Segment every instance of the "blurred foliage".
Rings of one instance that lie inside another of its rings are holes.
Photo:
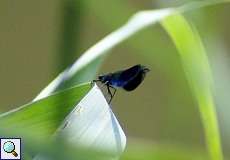
[[[61,2],[61,10],[60,15],[61,19],[61,23],[59,39],[59,43],[57,51],[58,53],[58,60],[55,69],[58,73],[62,71],[68,66],[73,63],[73,61],[79,57],[80,55],[78,50],[81,42],[80,35],[82,21],[84,13],[84,8],[85,2],[80,0],[64,0],[62,1]]]
[[[200,39],[199,35],[194,27],[190,29],[189,25],[183,17],[179,15],[175,15],[177,16],[166,18],[163,22],[164,27],[172,38],[181,56],[182,61],[184,70],[186,75],[192,91],[197,100],[199,107],[202,121],[205,129],[206,139],[207,146],[210,153],[211,159],[223,159],[219,129],[217,118],[216,108],[214,103],[213,94],[212,89],[213,91],[213,81],[209,63],[206,52]]]
[[[202,57],[187,57],[187,61],[178,55],[176,48],[169,38],[164,30],[158,25],[153,28],[150,28],[140,32],[113,50],[111,55],[106,60],[100,72],[107,72],[131,65],[135,63],[143,63],[151,66],[152,73],[143,86],[135,92],[136,96],[121,92],[114,100],[114,109],[122,122],[128,137],[134,136],[148,139],[152,139],[157,142],[157,148],[143,145],[139,142],[135,144],[128,145],[127,152],[125,152],[123,159],[158,159],[205,159],[203,154],[198,154],[192,149],[188,150],[177,146],[185,145],[185,148],[200,148],[203,153],[203,140],[201,124],[201,120],[198,113],[196,100],[192,95],[189,84],[186,80],[192,77],[200,79],[203,76],[186,75],[186,68],[184,73],[184,66],[191,65],[197,67],[194,73],[196,74],[199,69],[197,64],[203,64]],[[55,72],[63,69],[75,60],[85,48],[88,48],[102,37],[125,23],[132,14],[139,10],[156,8],[160,6],[169,7],[169,5],[177,6],[188,1],[178,1],[158,0],[153,2],[147,1],[109,1],[103,0],[99,3],[95,0],[81,1],[73,0],[48,3],[47,14],[53,4],[60,3],[59,12],[61,24],[61,32],[58,38],[58,46],[53,57],[59,57],[57,61],[58,65]],[[43,123],[33,115],[40,115],[40,119],[51,122],[54,125],[47,124],[46,128],[52,128],[44,132],[46,135],[51,134],[76,102],[87,92],[90,86],[84,86],[80,92],[78,87],[61,92],[33,104],[29,104],[23,107],[32,106],[36,108],[33,114],[29,114],[29,110],[22,109],[21,112],[17,112],[18,116],[6,118],[2,123],[23,128],[29,125],[29,129],[32,132],[38,129],[42,129],[35,125],[30,125]],[[204,43],[205,49],[208,49],[208,59],[213,51],[219,52],[217,44],[210,42],[221,32],[223,36],[226,36],[223,41],[227,44],[229,43],[228,30],[228,22],[229,6],[217,5],[199,10],[192,11],[186,14],[198,30]],[[9,88],[2,90],[2,94],[9,92],[5,97],[16,94],[15,99],[19,99],[23,97],[22,91],[26,94],[27,90],[34,90],[24,100],[32,99],[34,95],[43,85],[47,84],[50,79],[45,77],[53,72],[45,71],[52,66],[47,65],[45,66],[41,65],[37,71],[33,68],[36,64],[30,64],[27,60],[28,55],[25,55],[25,68],[30,68],[30,72],[23,74],[23,68],[19,67],[18,70],[22,72],[8,79],[18,79],[9,82]],[[102,62],[103,59],[97,59],[90,65],[80,71],[78,75],[64,83],[59,89],[67,88],[73,85],[88,81],[94,78],[98,68]],[[61,155],[56,155],[56,151],[60,150],[57,145],[51,146],[47,145],[48,149],[46,151],[50,152],[58,158],[62,159],[67,155],[71,156],[76,154],[73,152]],[[210,77],[203,77],[207,79],[207,83],[201,83],[199,87],[195,89],[196,94],[203,98],[202,88],[209,84]],[[46,58],[48,53],[51,49],[45,52],[38,50],[37,57],[43,56],[42,61],[47,59],[46,63],[51,64],[52,60]],[[178,29],[176,37],[181,38],[179,42],[185,42],[180,26],[173,23],[172,26]],[[27,123],[18,124],[24,116],[32,119]],[[27,44],[22,47],[32,48],[27,52],[35,54],[36,49]],[[200,108],[203,115],[203,121],[205,121],[208,115],[204,115],[206,108],[201,105]],[[40,79],[43,84],[37,85],[36,82],[29,84],[32,79]],[[10,58],[10,66],[14,68],[19,64]],[[14,33],[11,39],[7,41],[8,33],[3,36],[2,41],[11,42],[10,40],[14,38]],[[19,104],[15,101],[7,100],[9,105]],[[171,143],[170,147],[159,145],[164,142]],[[206,128],[213,127],[208,125],[215,122],[211,116],[212,121],[206,124]],[[227,118],[222,123],[224,128],[230,128],[226,124]],[[25,51],[17,49],[17,54],[23,55]],[[40,8],[37,6],[26,3],[24,5],[31,5],[31,8]],[[39,149],[33,152],[42,151],[44,148],[38,145]],[[1,5],[0,12],[5,13],[3,9],[5,5]],[[1,66],[0,72],[4,74],[4,67]],[[13,48],[17,48],[14,43],[9,43]],[[227,28],[226,30],[221,31],[218,27]],[[229,148],[225,148],[227,156],[229,153]],[[18,94],[13,93],[16,89],[20,90]],[[19,86],[13,86],[14,82],[20,84]],[[68,105],[62,100],[68,99]],[[16,19],[23,19],[18,16],[14,15]],[[0,28],[0,29],[7,33],[11,31],[5,30]],[[8,71],[11,75],[15,69]],[[5,24],[2,25],[7,27],[7,20],[5,20]],[[224,45],[220,49],[228,49]],[[224,139],[225,143],[229,143],[228,139]],[[46,36],[47,26],[43,35]],[[6,48],[3,52],[10,53]],[[36,144],[29,141],[28,145]],[[56,110],[57,107],[66,110]],[[213,135],[211,133],[208,138],[211,139]],[[29,88],[26,90],[22,89],[25,86]],[[51,107],[40,108],[44,105]],[[13,17],[10,16],[4,16],[9,19]],[[213,107],[213,104],[204,105]],[[46,38],[44,37],[39,41],[41,42]],[[225,118],[230,114],[226,112]],[[133,146],[141,146],[138,148],[133,148]],[[38,23],[44,22],[43,18]],[[0,2],[0,4],[6,4],[6,2]],[[32,56],[35,62],[38,60]],[[48,119],[51,117],[57,117],[54,119]],[[26,10],[26,15],[30,12]],[[26,80],[28,76],[31,80]],[[18,89],[22,83],[22,88]],[[213,143],[218,146],[218,142]],[[22,6],[25,3],[20,2]],[[48,16],[46,14],[40,17]],[[222,23],[216,23],[222,20]],[[27,74],[32,72],[36,74]],[[223,112],[227,110],[222,108]],[[39,44],[37,41],[34,45]],[[216,49],[210,50],[211,47]],[[53,12],[57,12],[54,8]],[[25,41],[27,37],[23,37]],[[227,53],[226,57],[230,57]],[[65,93],[70,93],[71,90],[71,95]],[[46,37],[54,35],[51,34]],[[72,97],[72,90],[74,94]],[[203,103],[201,99],[200,104]],[[211,98],[210,102],[213,103]]]

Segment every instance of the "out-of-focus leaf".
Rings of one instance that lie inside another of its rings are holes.
[[[202,120],[204,127],[207,146],[210,154],[211,159],[216,160],[216,159],[221,160],[223,159],[221,144],[216,112],[215,107],[213,96],[213,80],[209,63],[205,50],[201,41],[199,35],[196,30],[195,27],[191,28],[187,21],[184,18],[184,17],[178,14],[179,15],[174,15],[163,20],[162,24],[171,37],[174,43],[177,48],[180,55],[184,71],[190,86],[192,92],[197,101],[199,108]]]
[[[53,81],[44,89],[41,92],[34,100],[35,101],[45,97],[54,92],[67,81],[71,81],[74,77],[80,77],[79,72],[80,71],[94,62],[95,64],[95,60],[99,60],[96,62],[100,62],[100,59],[103,58],[106,53],[110,53],[108,51],[131,36],[137,32],[155,23],[174,12],[174,9],[161,9],[163,10],[149,11],[143,11],[136,14],[128,21],[128,23],[119,29],[110,34],[90,48],[69,68],[68,68],[63,72]],[[96,73],[89,73],[94,75]]]
[[[86,84],[78,86],[51,95],[46,98],[40,100],[23,106],[11,111],[4,113],[0,115],[0,124],[1,128],[6,129],[15,129],[19,130],[23,133],[24,132],[35,135],[37,137],[48,137],[53,134],[63,120],[73,108],[82,98],[90,89],[90,84]]]
[[[61,13],[60,18],[61,22],[60,29],[59,37],[58,38],[59,42],[57,46],[57,50],[58,56],[57,62],[55,70],[58,72],[63,71],[69,64],[73,63],[74,59],[80,56],[79,53],[80,39],[81,41],[80,34],[82,21],[85,5],[85,1],[83,0],[65,0],[61,1]]]
[[[21,139],[22,145],[22,159],[25,160],[30,160],[40,158],[43,160],[74,160],[78,159],[83,160],[109,160],[110,154],[87,149],[87,150],[81,147],[73,146],[68,144],[64,139],[60,139],[42,138],[32,135],[27,135],[23,134],[19,137],[23,138]],[[17,129],[10,130],[6,131],[5,129],[0,129],[1,136],[6,137],[15,137],[21,134]],[[37,158],[37,153],[39,153],[39,155]]]
[[[97,72],[99,67],[101,66],[102,62],[104,59],[103,57],[99,57],[94,60],[89,64],[77,72],[72,78],[68,79],[67,79],[60,84],[56,90],[62,90],[68,88],[77,84],[79,84],[91,81],[95,76]]]
[[[154,33],[152,28],[147,30],[143,31],[139,34],[138,33],[138,38],[134,38],[130,39],[127,43],[123,43],[123,45],[127,46],[132,49],[135,50],[134,54],[138,54],[142,58],[153,63],[153,65],[160,69],[172,78],[177,81],[184,77],[178,72],[179,68],[177,57],[172,54],[165,55],[166,52],[171,52],[170,47],[165,47],[165,39],[159,30],[157,30]],[[90,0],[89,9],[93,11],[94,15],[96,15],[98,19],[108,31],[115,28],[123,23],[133,14],[138,10],[139,6],[135,8],[131,5],[124,1],[109,1],[103,0],[103,4],[112,6],[110,14],[103,14],[107,12],[107,8],[102,5],[95,0]],[[174,7],[173,9],[182,13],[187,12],[193,10],[200,9],[204,7],[221,4],[228,3],[230,2],[229,0],[210,0],[208,1],[195,1],[187,3],[181,7]],[[111,16],[114,19],[111,22]],[[164,65],[169,63],[171,65]],[[147,42],[153,42],[151,43],[145,43]],[[154,45],[154,48],[151,47]]]

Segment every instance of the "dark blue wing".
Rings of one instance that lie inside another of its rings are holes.
[[[123,86],[123,90],[124,89],[127,91],[131,91],[138,87],[143,80],[145,76],[146,73],[141,70],[142,71],[139,71],[137,75],[134,77],[132,78],[134,79],[129,80],[128,83],[127,83]]]
[[[129,83],[129,82],[133,80],[139,75],[142,70],[142,66],[140,65],[136,65],[128,69],[122,71],[118,71],[114,73],[113,72],[111,76],[110,83],[111,85],[117,87],[123,87]]]

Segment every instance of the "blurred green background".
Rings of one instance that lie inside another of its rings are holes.
[[[131,15],[140,10],[154,9],[181,5],[190,1],[166,0],[128,0],[124,1],[120,0],[65,0],[31,1],[26,0],[16,1],[0,0],[0,72],[1,78],[0,89],[0,110],[3,112],[29,102],[50,82],[64,69],[71,64],[87,49],[104,37],[125,23]],[[128,142],[133,138],[149,141],[158,144],[170,144],[199,150],[205,148],[203,128],[201,122],[197,105],[190,90],[176,49],[171,40],[159,24],[140,32],[114,49],[104,62],[98,74],[119,70],[139,63],[148,66],[151,71],[141,86],[133,92],[118,91],[112,103],[114,112],[119,120],[128,138]],[[230,132],[230,126],[228,122],[230,111],[228,100],[228,75],[230,35],[229,27],[230,4],[226,3],[186,13],[186,17],[198,30],[206,48],[210,60],[218,95],[215,95],[221,130],[222,138],[225,154],[229,156],[230,146],[229,138]]]

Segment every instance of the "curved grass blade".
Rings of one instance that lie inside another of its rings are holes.
[[[192,29],[191,27],[182,15],[178,14],[167,18],[162,21],[162,25],[168,33],[172,39],[174,43],[177,48],[180,55],[184,71],[189,84],[195,98],[196,98],[199,108],[201,116],[202,121],[204,126],[206,141],[211,160],[222,160],[223,156],[220,138],[219,127],[218,128],[217,116],[213,96],[213,81],[208,59],[204,48],[200,38],[194,26]]]
[[[123,26],[117,30],[113,32],[107,36],[90,48],[84,53],[82,55],[70,68],[68,68],[63,72],[46,87],[40,93],[34,100],[35,101],[39,99],[43,98],[49,95],[59,89],[63,84],[66,80],[70,80],[75,77],[79,77],[78,72],[86,67],[97,59],[101,59],[108,51],[125,40],[139,31],[152,25],[168,16],[173,14],[176,12],[180,12],[182,13],[187,11],[192,10],[211,5],[222,3],[230,2],[229,0],[213,0],[215,1],[196,2],[176,8],[170,8],[162,9],[151,11],[141,11],[137,13]],[[68,85],[65,85],[69,87],[72,84]],[[99,66],[97,64],[97,69]]]
[[[43,98],[47,96],[54,91],[67,80],[71,79],[75,76],[77,76],[77,73],[85,67],[91,63],[96,59],[100,58],[107,53],[111,49],[131,36],[142,29],[143,29],[157,22],[167,16],[173,13],[174,10],[169,8],[170,9],[165,9],[153,11],[146,11],[140,12],[133,16],[124,26],[110,34],[93,46],[84,53],[71,67],[67,69],[63,72],[52,82],[44,89],[41,92],[34,100],[35,101],[39,99]]]

